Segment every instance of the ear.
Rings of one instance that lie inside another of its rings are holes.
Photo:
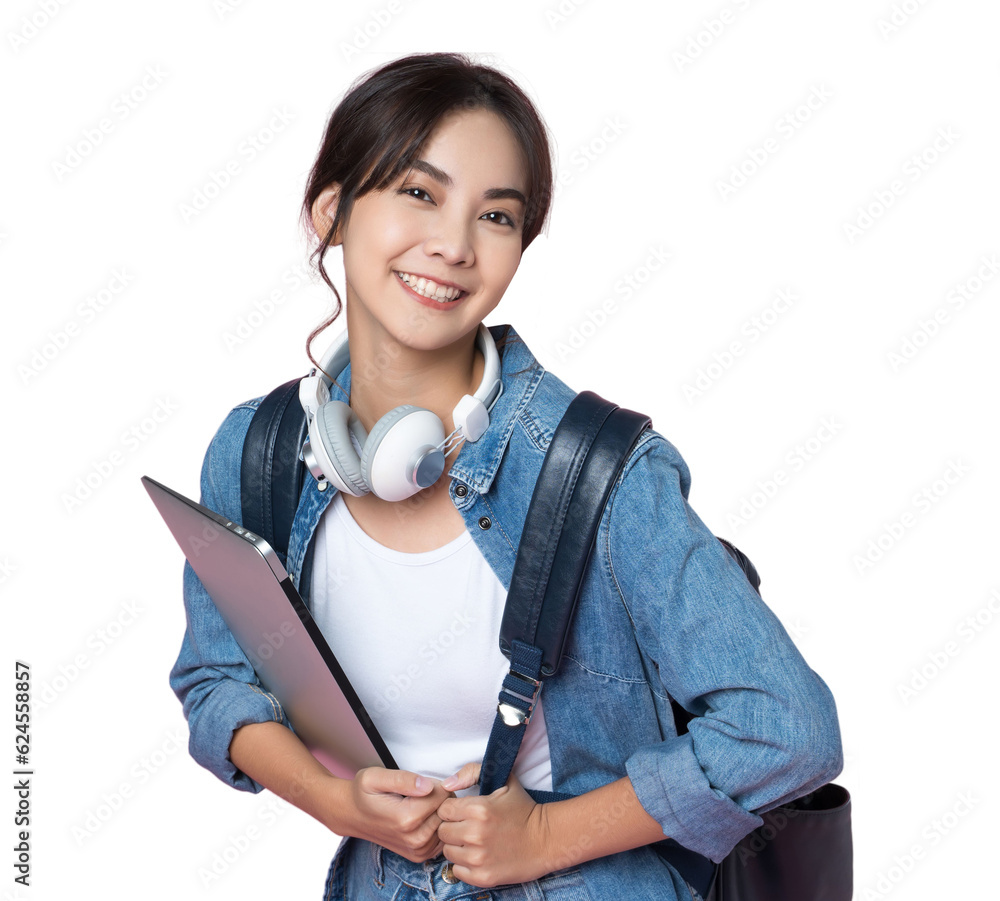
[[[327,187],[318,195],[311,208],[311,217],[318,235],[325,237],[331,228],[337,209],[339,197],[340,186],[335,183]],[[341,244],[341,234],[336,234],[330,244],[335,245]]]

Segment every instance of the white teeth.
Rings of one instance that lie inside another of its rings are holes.
[[[429,299],[433,299],[439,303],[443,303],[455,300],[462,294],[461,290],[451,287],[439,285],[431,280],[422,277],[418,278],[408,273],[398,272],[397,276],[413,290]]]

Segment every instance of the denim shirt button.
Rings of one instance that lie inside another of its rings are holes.
[[[455,492],[456,496],[461,497],[465,497],[468,493],[468,487],[462,484],[460,484],[455,487]]]
[[[488,517],[484,516],[480,518],[478,523],[480,528],[484,530],[488,530],[492,525],[491,521]]]

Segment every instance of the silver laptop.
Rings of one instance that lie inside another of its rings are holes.
[[[144,475],[142,483],[266,689],[278,698],[297,735],[315,756],[332,774],[351,779],[360,768],[373,765],[397,768],[391,754],[273,549],[264,539]]]

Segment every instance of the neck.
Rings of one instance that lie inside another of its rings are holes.
[[[447,435],[454,429],[452,414],[455,406],[464,394],[473,394],[481,381],[485,362],[476,344],[476,331],[449,345],[429,350],[407,346],[380,327],[372,327],[361,317],[351,317],[349,305],[347,318],[351,365],[350,405],[368,432],[385,413],[402,404],[411,404],[430,410],[442,420]]]

